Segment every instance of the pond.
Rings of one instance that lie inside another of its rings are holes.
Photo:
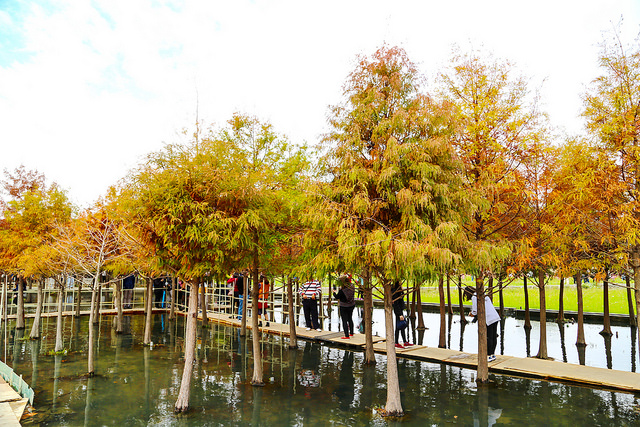
[[[475,371],[401,358],[398,363],[403,406],[407,415],[401,420],[388,420],[379,416],[376,409],[383,406],[386,400],[385,357],[378,354],[376,366],[363,366],[363,354],[300,340],[298,350],[288,350],[288,338],[263,334],[264,387],[251,387],[252,359],[251,336],[240,337],[238,329],[213,324],[199,331],[190,402],[192,410],[186,415],[174,415],[173,408],[179,389],[183,364],[184,318],[168,321],[166,315],[154,315],[153,348],[142,346],[143,316],[126,317],[126,331],[120,335],[114,333],[108,315],[101,318],[96,356],[96,377],[84,378],[88,318],[65,318],[65,346],[71,350],[67,356],[48,356],[55,343],[55,320],[44,320],[42,342],[21,339],[22,333],[9,328],[2,340],[3,357],[35,390],[35,415],[22,421],[22,425],[115,425],[130,426],[163,425],[170,426],[235,425],[353,425],[442,425],[446,424],[491,426],[495,423],[506,425],[597,425],[628,426],[640,424],[640,403],[634,395],[493,375],[489,387],[478,387],[475,382]]]

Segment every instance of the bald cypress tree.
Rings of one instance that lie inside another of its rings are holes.
[[[319,265],[340,265],[347,271],[362,272],[365,279],[365,299],[375,285],[383,288],[385,299],[385,319],[387,343],[387,390],[386,415],[403,415],[398,379],[392,311],[392,285],[394,281],[442,268],[459,259],[452,249],[460,236],[457,209],[465,205],[459,190],[459,165],[445,135],[450,130],[446,108],[420,92],[421,77],[403,49],[395,47],[381,47],[370,57],[361,57],[344,85],[344,103],[333,107],[331,120],[332,130],[324,140],[326,151],[322,164],[324,175],[314,192],[317,198],[309,213],[324,246],[315,258]],[[368,332],[365,359],[369,361],[373,356],[371,337]],[[365,329],[371,326],[365,317]]]

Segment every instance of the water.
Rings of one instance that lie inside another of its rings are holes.
[[[142,346],[143,316],[127,317],[127,328],[123,335],[113,333],[110,317],[102,317],[96,354],[96,377],[86,379],[86,342],[88,318],[65,318],[65,346],[72,351],[66,356],[47,356],[55,343],[55,320],[44,321],[42,342],[23,340],[11,330],[2,343],[3,357],[34,389],[36,414],[21,423],[25,425],[147,426],[256,425],[274,426],[289,425],[348,425],[353,426],[412,425],[492,425],[492,420],[503,425],[603,425],[628,426],[640,424],[640,403],[634,395],[589,389],[545,382],[491,375],[492,383],[486,387],[476,387],[474,371],[438,364],[401,359],[398,364],[403,406],[407,414],[402,420],[386,420],[379,415],[377,409],[384,406],[386,399],[386,357],[378,355],[376,366],[363,366],[363,354],[302,341],[298,350],[288,350],[288,338],[264,335],[262,345],[265,387],[250,386],[253,365],[251,338],[239,337],[239,330],[213,324],[210,328],[199,331],[197,358],[193,376],[190,402],[192,410],[186,415],[174,415],[173,408],[179,389],[183,364],[181,359],[184,342],[184,318],[170,323],[165,316],[155,315],[153,330],[153,348]]]
[[[601,335],[602,325],[585,323],[584,327],[586,347],[584,351],[584,365],[633,372],[637,372],[639,361],[637,346],[637,329],[626,326],[611,326],[613,336],[605,337]],[[496,353],[500,354],[519,357],[537,356],[539,346],[540,326],[539,321],[531,321],[532,328],[529,333],[524,327],[524,320],[506,316],[501,322]],[[562,325],[547,321],[547,337],[548,357],[560,361],[576,364],[581,364],[579,350],[575,345],[577,338],[577,323],[566,322]],[[469,323],[462,328],[459,315],[455,314],[451,317],[447,316],[447,348],[466,352],[477,353],[477,323],[473,324]],[[423,313],[425,324],[428,329],[422,334],[418,331],[413,330],[411,342],[437,348],[439,341],[440,316],[436,313]],[[373,333],[384,337],[384,314],[382,310],[374,310]],[[354,322],[359,325],[362,314],[354,312]],[[333,321],[331,326],[337,330],[337,321]]]

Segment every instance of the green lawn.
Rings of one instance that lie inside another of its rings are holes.
[[[602,313],[604,309],[602,283],[595,284],[592,282],[583,284],[584,312]],[[523,283],[521,279],[510,283],[503,291],[504,305],[509,308],[524,309],[524,294]],[[611,314],[629,314],[626,289],[621,287],[609,285],[609,308]],[[546,306],[548,310],[558,310],[559,302],[559,278],[549,282],[546,286]],[[564,301],[564,309],[570,311],[577,311],[577,290],[572,280],[565,280]],[[434,286],[422,287],[422,302],[439,303],[438,289]],[[539,309],[539,294],[537,286],[529,282],[528,287],[530,309]],[[458,304],[458,292],[457,287],[452,281],[450,286],[453,306]],[[463,279],[464,285],[473,285],[471,278]],[[497,291],[494,297],[494,306],[499,306]],[[446,282],[445,284],[445,299],[446,297]]]

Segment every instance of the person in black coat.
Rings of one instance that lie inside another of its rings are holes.
[[[353,312],[355,305],[355,298],[354,300],[355,291],[350,279],[346,274],[338,278],[338,282],[340,285],[339,291],[333,293],[334,297],[339,301],[339,308],[343,326],[344,335],[343,339],[349,339],[354,333]]]
[[[404,313],[405,306],[402,287],[399,281],[395,281],[392,287],[393,309],[395,316],[396,325],[395,334],[395,346],[398,348],[403,348],[407,346],[412,346],[413,344],[409,343],[406,336],[406,328],[407,322]],[[399,343],[399,336],[401,333],[404,344],[404,346]],[[400,327],[402,323],[404,323],[404,327]]]

